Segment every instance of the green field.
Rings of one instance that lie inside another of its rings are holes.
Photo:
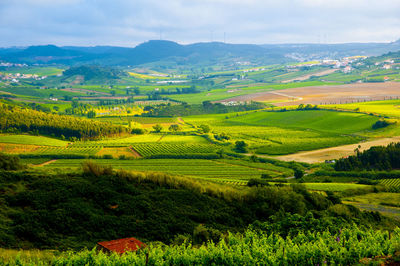
[[[185,117],[184,121],[194,125],[208,124],[214,133],[225,133],[232,137],[230,141],[243,140],[250,145],[250,149],[256,153],[276,155],[283,154],[288,154],[296,152],[356,143],[364,139],[364,134],[368,131],[372,131],[372,126],[379,118],[370,116],[364,114],[318,110],[310,111],[297,111],[277,112],[255,111],[244,113],[216,115],[208,115]]]
[[[4,71],[4,73],[11,73],[30,74],[36,74],[40,76],[48,76],[61,74],[63,71],[63,69],[54,67],[27,67],[23,68],[15,68],[8,70]]]
[[[209,144],[187,143],[173,144],[160,142],[162,143],[151,143],[133,144],[131,147],[141,155],[145,157],[148,156],[160,154],[172,154],[177,155],[192,154],[215,153],[216,149],[216,145]]]
[[[42,136],[20,135],[0,135],[0,143],[4,143],[23,144],[37,145],[50,146],[56,146],[65,147],[68,143],[67,141],[57,140],[59,139],[50,138]]]
[[[340,109],[351,110],[358,110],[361,112],[374,113],[379,114],[390,117],[396,118],[400,118],[400,100],[395,99],[397,100],[374,101],[345,104],[337,105],[329,105],[326,107],[336,107]]]
[[[101,165],[110,165],[115,169],[120,169],[140,171],[147,171],[162,172],[179,175],[189,176],[217,182],[232,181],[246,181],[252,178],[259,178],[261,174],[266,173],[272,176],[278,176],[282,173],[275,167],[259,163],[259,167],[251,166],[246,166],[240,163],[236,163],[236,160],[215,160],[193,159],[157,159],[135,160],[119,160],[97,159],[94,162]],[[44,167],[46,168],[71,168],[73,169],[80,168],[84,160],[76,159],[60,159]]]
[[[369,185],[365,185],[350,183],[304,183],[307,189],[318,191],[328,191],[339,192],[344,191],[350,189],[358,189],[367,188],[368,186]]]
[[[400,178],[394,178],[392,179],[381,179],[380,182],[382,184],[389,187],[400,187]]]

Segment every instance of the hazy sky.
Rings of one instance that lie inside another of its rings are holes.
[[[102,45],[134,46],[139,43],[152,39],[164,39],[184,43],[216,41],[223,41],[226,33],[226,42],[235,43],[297,43],[301,42],[320,43],[357,42],[388,42],[400,39],[400,0],[0,0],[0,46],[21,46],[41,44],[72,45],[82,45],[87,46]]]

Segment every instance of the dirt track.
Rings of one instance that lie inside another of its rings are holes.
[[[218,102],[241,101],[250,101],[250,100],[273,103],[278,106],[283,106],[303,104],[315,104],[319,105],[326,104],[334,104],[369,101],[375,100],[394,99],[400,98],[400,82],[386,82],[384,83],[363,83],[340,85],[303,87],[273,91],[262,92],[229,98]]]
[[[382,146],[387,145],[393,142],[400,142],[400,137],[394,137],[392,138],[386,138],[369,141],[360,143],[340,146],[322,149],[310,151],[301,152],[293,154],[281,156],[274,157],[274,158],[285,161],[297,161],[309,163],[320,163],[326,160],[330,160],[348,156],[354,154],[354,150],[360,145],[361,146],[360,151],[367,149],[373,146]]]

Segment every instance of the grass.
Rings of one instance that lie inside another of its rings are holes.
[[[40,76],[48,76],[61,74],[63,71],[64,70],[59,68],[53,67],[29,67],[25,68],[16,68],[4,71],[6,73],[11,73],[30,74],[36,74]]]
[[[264,168],[260,167],[248,166],[237,164],[235,160],[215,160],[193,159],[155,159],[133,160],[121,160],[97,159],[94,162],[101,165],[111,165],[115,169],[120,169],[142,171],[150,171],[163,172],[171,174],[188,176],[217,182],[232,181],[246,181],[252,178],[259,178],[263,172],[275,176],[279,175],[281,173],[276,168],[263,165]],[[68,168],[75,169],[80,168],[82,163],[85,160],[73,159],[68,160],[62,159],[45,166],[45,168]]]
[[[379,114],[390,117],[399,118],[400,118],[400,100],[394,99],[393,100],[377,101],[364,102],[344,104],[338,105],[329,105],[326,107],[336,107],[340,109],[349,110],[354,110],[359,109],[360,112],[374,113]]]
[[[23,144],[36,145],[51,146],[55,146],[64,147],[69,143],[66,141],[64,141],[52,138],[42,136],[20,135],[0,135],[0,143],[4,143]]]
[[[350,134],[364,131],[365,130],[370,130],[372,125],[378,120],[378,118],[364,114],[318,110],[318,111],[311,110],[307,111],[274,112],[256,112],[247,114],[242,116],[234,117],[226,123],[235,124],[235,123],[259,126],[269,126],[290,128],[307,129],[344,134]]]
[[[364,185],[351,183],[304,183],[307,189],[311,190],[322,191],[328,191],[339,192],[344,191],[350,189],[357,189],[364,188],[368,187],[368,185]]]
[[[355,143],[365,139],[364,134],[368,130],[372,130],[372,125],[379,119],[375,117],[356,113],[337,112],[322,110],[316,110],[312,111],[298,111],[276,112],[256,111],[233,114],[215,115],[205,115],[185,117],[184,121],[194,125],[208,124],[214,133],[227,133],[231,138],[231,142],[238,140],[243,140],[248,143],[251,151],[262,154],[278,155],[294,153],[300,151],[311,150]]]
[[[168,143],[169,144],[163,143],[146,143],[144,144],[133,144],[132,147],[133,149],[143,156],[148,156],[160,154],[174,154],[176,155],[189,154],[215,153],[216,149],[216,145],[209,144],[187,143],[172,144]]]
[[[335,85],[338,83],[329,83],[317,81],[310,81],[306,82],[295,82],[283,84],[268,84],[255,86],[251,86],[237,87],[233,92],[233,88],[215,89],[199,93],[192,94],[188,94],[174,95],[169,96],[170,99],[186,102],[190,104],[200,104],[204,101],[215,101],[227,99],[238,96],[260,92],[265,91],[277,90],[284,89],[301,87],[312,86],[331,85]]]
[[[379,193],[371,193],[357,196],[345,197],[342,202],[354,205],[362,209],[373,211],[377,211],[385,215],[396,219],[400,219],[400,193],[392,193],[383,192]]]

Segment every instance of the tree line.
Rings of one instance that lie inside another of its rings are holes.
[[[334,168],[337,171],[342,171],[379,170],[383,170],[388,171],[400,168],[400,143],[392,143],[385,147],[383,146],[376,146],[362,152],[361,153],[357,147],[356,151],[356,155],[353,155],[346,158],[342,158],[336,161]]]
[[[24,108],[17,106],[13,106],[4,104],[0,104],[0,128],[1,132],[18,133],[25,132],[37,134],[50,135],[62,138],[67,138],[71,140],[78,139],[98,139],[105,136],[121,135],[122,134],[128,133],[129,129],[124,127],[102,122],[68,116],[48,113]]]

